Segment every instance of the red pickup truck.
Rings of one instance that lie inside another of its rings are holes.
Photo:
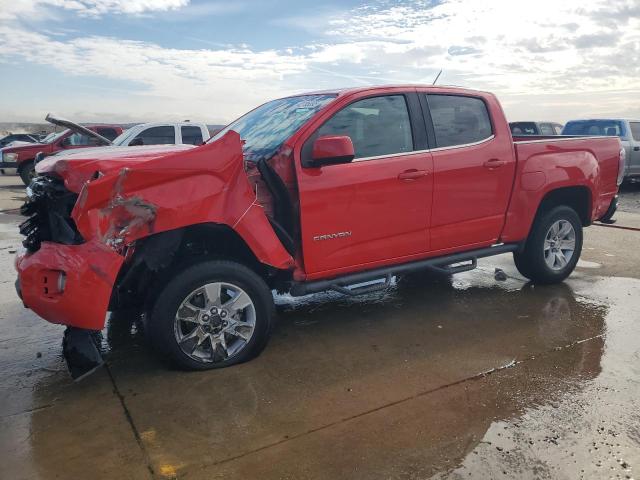
[[[354,295],[387,287],[393,276],[424,268],[450,274],[475,268],[478,258],[512,252],[519,272],[536,283],[562,282],[573,270],[581,253],[584,228],[603,215],[616,195],[625,165],[618,137],[513,140],[501,106],[493,94],[457,88],[396,86],[349,89],[291,96],[266,103],[236,120],[201,147],[140,147],[47,158],[36,166],[40,175],[31,184],[23,213],[29,217],[21,227],[26,249],[17,255],[18,291],[26,305],[48,321],[87,331],[103,329],[107,311],[137,306],[146,310],[146,331],[156,348],[183,368],[204,369],[233,365],[257,355],[266,344],[272,326],[273,290],[298,296],[329,290]]]
[[[23,182],[28,185],[34,175],[35,159],[37,154],[41,153],[46,156],[55,154],[60,151],[104,145],[110,145],[111,141],[123,132],[122,127],[110,125],[95,125],[84,127],[67,120],[47,115],[46,120],[55,125],[66,129],[56,134],[51,134],[41,143],[34,143],[12,147],[2,148],[2,157],[0,163],[0,168],[3,174],[19,174]]]

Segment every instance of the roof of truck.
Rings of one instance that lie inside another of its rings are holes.
[[[568,120],[567,123],[572,122],[579,122],[600,121],[618,121],[635,122],[639,122],[640,120],[638,119],[631,118],[609,117],[603,117],[599,118],[585,118]]]
[[[488,92],[466,88],[458,86],[442,85],[412,84],[387,84],[383,85],[373,85],[358,87],[349,87],[333,89],[311,91],[303,92],[288,96],[291,97],[309,95],[335,95],[342,96],[342,95],[369,91],[370,90],[399,89],[414,89],[418,88],[422,89],[426,88],[434,90],[458,91],[463,92],[470,93],[487,94]]]

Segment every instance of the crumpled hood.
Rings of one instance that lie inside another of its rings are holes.
[[[121,169],[139,163],[194,149],[194,145],[151,145],[149,146],[84,148],[73,151],[67,151],[47,157],[36,165],[36,170],[38,174],[52,173],[62,178],[65,182],[66,187],[73,192],[79,193],[84,183],[91,178],[98,172],[104,175],[112,171]]]

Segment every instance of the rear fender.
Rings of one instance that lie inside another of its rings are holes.
[[[513,195],[506,217],[505,227],[501,236],[501,241],[506,243],[521,241],[527,237],[541,203],[548,194],[556,190],[568,187],[581,187],[588,190],[590,199],[596,198],[601,169],[597,159],[593,153],[587,150],[563,150],[555,148],[548,151],[527,156],[527,144],[518,145],[518,157],[527,159],[523,161],[519,161]],[[593,218],[595,210],[592,201],[588,208],[588,217]]]
[[[203,223],[214,223],[226,225],[234,229],[252,250],[260,262],[281,269],[290,268],[295,262],[277,238],[262,208],[258,205],[244,170],[242,148],[239,135],[232,131],[219,140],[195,149],[176,153],[121,169],[119,173],[105,176],[86,182],[81,191],[72,215],[79,231],[86,240],[95,239],[119,253],[136,240],[157,233]]]

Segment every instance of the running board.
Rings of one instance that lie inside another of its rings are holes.
[[[331,290],[347,295],[352,296],[383,290],[390,286],[392,276],[422,270],[430,270],[445,274],[454,274],[469,271],[476,268],[478,259],[515,251],[519,249],[520,244],[499,244],[494,246],[445,256],[427,259],[360,272],[330,279],[307,282],[294,282],[289,293],[293,296],[299,296]],[[385,281],[365,286],[348,288],[349,286],[356,285],[383,279]]]

